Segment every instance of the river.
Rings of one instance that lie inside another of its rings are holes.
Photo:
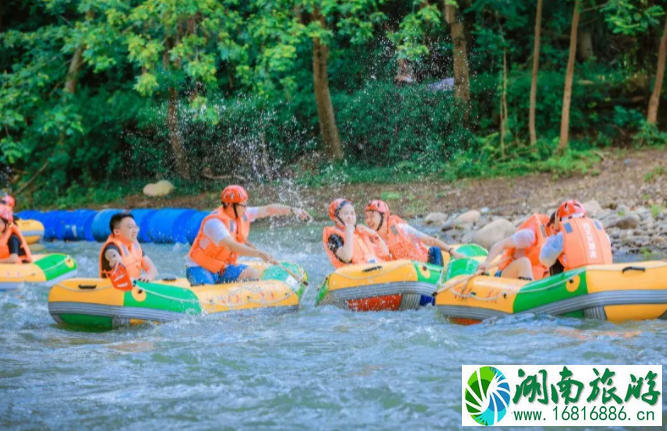
[[[411,312],[353,313],[331,307],[314,307],[315,289],[331,269],[321,246],[321,224],[254,229],[251,240],[280,259],[294,261],[307,269],[312,283],[299,312],[276,317],[224,319],[217,317],[189,317],[181,321],[159,325],[150,324],[104,332],[84,332],[57,327],[47,311],[48,289],[25,287],[16,291],[0,292],[0,430],[239,430],[350,430],[461,429],[461,364],[664,364],[667,357],[667,321],[628,322],[620,325],[602,321],[527,315],[511,316],[471,326],[454,325],[438,315],[433,307]],[[80,276],[95,277],[100,243],[54,243],[46,245],[49,251],[69,253],[78,261]],[[187,245],[144,245],[163,276],[184,274],[182,257],[187,253]],[[667,416],[663,402],[663,423],[667,425]]]

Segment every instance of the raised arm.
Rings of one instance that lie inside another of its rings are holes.
[[[515,246],[514,242],[511,236],[494,244],[490,249],[486,259],[483,263],[479,265],[478,269],[481,271],[485,271],[491,267],[491,263],[506,249],[514,248]]]
[[[264,218],[274,216],[284,216],[295,215],[300,219],[305,221],[312,220],[312,218],[309,213],[302,209],[280,204],[272,204],[264,206],[258,207],[257,218]]]

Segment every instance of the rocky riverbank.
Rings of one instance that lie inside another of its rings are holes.
[[[667,213],[662,205],[655,204],[649,207],[643,205],[629,206],[612,202],[602,205],[596,200],[591,200],[584,203],[589,215],[602,223],[611,239],[614,253],[618,255],[637,254],[645,258],[656,258],[667,255]],[[511,235],[530,213],[504,217],[496,214],[487,207],[480,210],[471,210],[461,213],[431,213],[424,220],[425,225],[438,225],[449,240],[455,243],[476,243],[488,248],[494,243]],[[538,208],[539,212],[549,215],[556,209],[556,205]]]

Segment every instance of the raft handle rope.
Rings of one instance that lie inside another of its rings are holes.
[[[93,290],[97,288],[97,284],[96,286],[95,284],[91,285],[80,284],[78,285],[79,289],[86,290]]]
[[[520,292],[527,284],[519,286],[513,285],[508,286],[500,293],[494,297],[484,298],[479,298],[473,291],[469,294],[464,294],[459,291],[452,290],[453,294],[464,299],[473,298],[482,301],[494,301],[502,296],[502,297],[506,298],[507,292],[512,293],[532,294],[539,293],[558,287],[563,282],[574,283],[574,278],[579,276],[584,272],[582,271],[569,278],[566,280],[560,280],[537,289]],[[608,271],[620,271],[617,269],[605,269],[601,268],[593,270]],[[639,270],[644,269],[640,272],[645,272],[646,268],[634,267]],[[659,268],[665,266],[665,264],[654,267]]]
[[[646,272],[646,268],[645,267],[633,266],[630,266],[623,268],[621,272],[624,274],[627,271],[635,271]]]
[[[24,282],[33,283],[42,283],[50,280],[40,281],[35,281],[25,280],[25,278],[33,277],[40,274],[44,274],[46,277],[46,273],[55,269],[64,264],[67,265],[67,262],[73,262],[73,259],[68,255],[65,259],[47,268],[43,269],[40,268],[40,271],[36,271],[31,273],[25,274],[15,277],[8,276],[2,279],[9,281],[14,281],[16,280]],[[25,265],[35,264],[36,260],[32,262]]]
[[[250,303],[254,303],[266,305],[272,305],[283,301],[290,296],[294,294],[293,290],[286,291],[284,296],[270,301],[252,300],[247,296],[248,300],[244,304],[239,303],[221,302],[214,301],[217,300],[222,299],[222,295],[208,300],[193,300],[173,297],[149,290],[144,287],[134,286],[138,289],[138,293],[146,292],[146,294],[149,294],[172,301],[176,301],[184,303],[199,303],[200,305],[209,304],[216,304],[229,307],[230,309]],[[90,292],[81,292],[80,290],[82,285],[78,285],[79,289],[73,289],[61,284],[55,285],[66,291],[84,293],[92,293],[114,288],[111,284],[97,290],[97,285],[91,285],[93,288],[83,288],[87,290],[90,289]],[[238,286],[237,289],[242,289],[250,291],[252,293],[262,294],[263,292],[259,291],[257,286]],[[237,296],[241,297],[244,293],[232,292],[227,295],[228,297]]]

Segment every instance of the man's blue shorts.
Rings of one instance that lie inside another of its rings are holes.
[[[232,283],[238,280],[239,276],[247,267],[247,265],[241,264],[235,265],[228,265],[222,273],[214,273],[200,266],[188,267],[186,270],[186,277],[192,286],[207,284],[219,284]]]

